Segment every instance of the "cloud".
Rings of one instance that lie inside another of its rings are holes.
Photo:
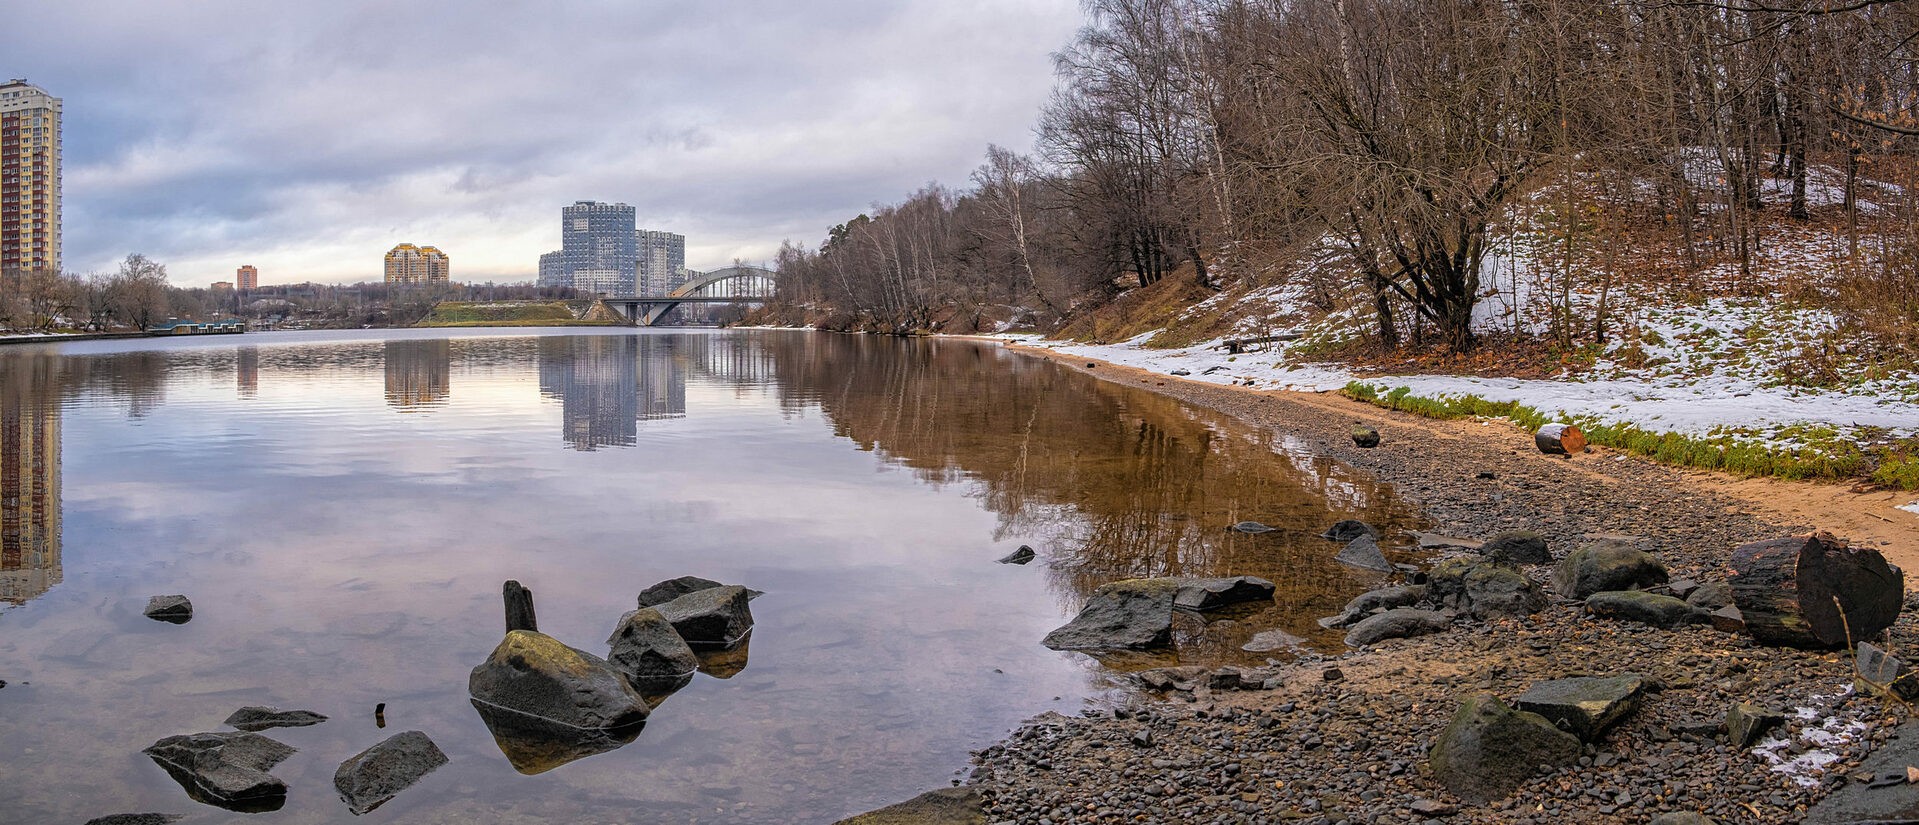
[[[558,209],[581,198],[634,204],[644,226],[687,234],[692,267],[769,258],[783,239],[816,244],[829,226],[936,179],[961,184],[989,142],[1024,148],[1051,83],[1051,52],[1065,44],[1081,21],[1075,0],[780,2],[460,2],[285,4],[71,0],[16,9],[4,42],[8,76],[25,76],[65,99],[65,258],[70,270],[105,270],[133,250],[166,262],[176,284],[197,285],[228,278],[239,263],[259,265],[265,283],[377,279],[382,253],[399,241],[436,244],[450,253],[458,280],[530,279],[539,255],[558,244]]]

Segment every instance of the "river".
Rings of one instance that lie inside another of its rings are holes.
[[[213,730],[237,707],[263,705],[325,713],[326,724],[264,732],[299,751],[272,771],[291,787],[284,808],[247,817],[262,822],[823,823],[961,778],[970,754],[1043,710],[1072,714],[1115,696],[1115,671],[1170,663],[1262,662],[1239,648],[1256,631],[1281,628],[1330,650],[1339,643],[1313,622],[1380,579],[1330,561],[1337,546],[1314,535],[1337,518],[1358,518],[1395,530],[1417,518],[1391,491],[1285,437],[984,343],[769,331],[396,330],[90,342],[0,347],[0,743],[0,822],[71,822],[136,810],[186,813],[185,823],[233,821],[233,814],[196,802],[141,750],[164,736]],[[643,587],[687,574],[761,589],[750,648],[663,701],[631,744],[559,764],[517,765],[466,698],[466,677],[502,638],[501,582],[515,578],[534,590],[541,631],[594,655]],[[1040,646],[1099,583],[1132,576],[1241,574],[1278,582],[1274,606],[1210,623],[1182,617],[1174,654],[1099,659]],[[426,731],[451,762],[366,816],[352,817],[331,783],[340,761],[400,730]],[[195,617],[178,626],[142,616],[149,595],[190,596]],[[1040,555],[1027,567],[994,562],[1022,544]],[[1283,528],[1260,536],[1224,530],[1242,519]]]

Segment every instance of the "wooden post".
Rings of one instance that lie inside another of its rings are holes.
[[[505,608],[505,623],[507,631],[522,630],[537,632],[537,625],[532,592],[515,580],[507,580],[503,586],[503,596]]]

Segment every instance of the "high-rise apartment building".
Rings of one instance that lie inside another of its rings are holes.
[[[449,259],[445,254],[433,246],[417,247],[410,243],[401,243],[385,255],[385,283],[392,285],[403,285],[420,286],[449,283],[450,275]]]
[[[258,269],[251,265],[241,265],[236,272],[236,279],[237,287],[241,290],[252,290],[258,287]]]
[[[674,233],[650,230],[637,230],[636,243],[639,254],[636,277],[640,296],[663,296],[686,282],[687,274],[685,259],[685,236]]]
[[[634,295],[636,288],[637,257],[634,208],[628,204],[579,201],[562,209],[561,249],[541,256],[539,282],[543,286],[571,287],[585,292],[603,295]]]
[[[42,269],[58,271],[61,264],[61,100],[20,78],[0,83],[0,269]]]

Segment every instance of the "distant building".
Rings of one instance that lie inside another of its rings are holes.
[[[683,235],[663,231],[639,230],[635,233],[638,257],[636,278],[640,296],[663,296],[686,282],[687,276],[685,261],[685,239]]]
[[[448,283],[450,278],[449,260],[445,254],[433,246],[417,247],[410,243],[402,243],[390,250],[385,257],[384,282],[389,285],[423,286]]]
[[[20,78],[0,83],[0,269],[61,269],[61,199],[62,101]]]
[[[211,288],[214,291],[232,291],[235,283],[227,281],[217,281],[212,283]]]
[[[634,208],[628,204],[579,201],[562,209],[561,249],[541,256],[539,284],[543,286],[568,287],[599,295],[636,295],[637,255]]]
[[[258,288],[258,269],[251,265],[241,265],[236,272],[236,282],[239,290],[253,290]]]

